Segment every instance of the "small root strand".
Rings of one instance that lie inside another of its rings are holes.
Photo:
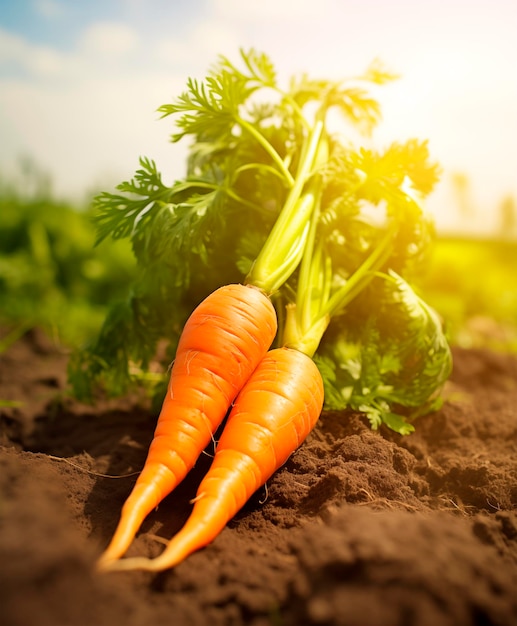
[[[65,458],[51,455],[46,455],[52,460],[63,462],[83,472],[97,477],[113,479],[118,479],[132,477],[140,474],[140,471],[130,473],[121,475],[110,475],[97,472],[88,469]]]

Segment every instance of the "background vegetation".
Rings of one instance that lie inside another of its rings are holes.
[[[29,161],[23,164],[19,181],[10,184],[0,178],[0,350],[31,327],[40,326],[62,347],[76,349],[95,338],[100,328],[110,302],[126,295],[134,270],[134,263],[131,249],[126,241],[107,241],[96,247],[90,199],[74,204],[58,200],[53,196],[48,178]],[[451,343],[466,346],[485,346],[500,350],[517,351],[517,239],[505,238],[503,232],[499,238],[437,237],[426,272],[416,285],[426,299],[443,317]]]
[[[489,347],[493,349],[517,352],[517,239],[493,238],[488,239],[461,237],[442,237],[436,239],[426,275],[422,277],[419,286],[426,299],[443,317],[451,343],[467,347]]]
[[[0,178],[0,331],[4,344],[14,340],[30,327],[41,326],[60,346],[73,348],[81,346],[97,333],[104,318],[109,301],[124,295],[132,273],[134,264],[131,250],[125,242],[111,242],[95,247],[95,231],[91,218],[93,214],[88,201],[75,205],[53,198],[48,178],[28,161],[24,166],[20,181],[8,184]]]

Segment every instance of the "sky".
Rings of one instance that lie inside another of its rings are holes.
[[[442,231],[465,229],[488,235],[500,228],[500,205],[510,196],[517,203],[517,0],[90,0],[86,2],[58,0],[0,0],[0,177],[15,177],[22,157],[29,157],[51,176],[56,196],[77,199],[132,177],[141,155],[155,159],[167,183],[184,175],[185,146],[170,144],[169,137],[174,130],[170,119],[160,120],[157,107],[172,101],[184,90],[188,76],[202,79],[221,53],[237,60],[238,49],[253,47],[270,55],[285,86],[292,74],[307,73],[315,77],[338,79],[359,75],[377,58],[402,78],[377,92],[384,118],[370,141],[377,149],[414,137],[428,140],[432,157],[440,162],[443,172],[440,184],[426,203]]]

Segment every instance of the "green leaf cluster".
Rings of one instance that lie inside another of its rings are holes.
[[[127,389],[135,371],[146,372],[161,341],[167,341],[166,358],[171,361],[182,326],[195,305],[220,285],[247,280],[271,293],[280,319],[279,343],[308,339],[308,354],[314,353],[325,379],[327,407],[353,406],[366,412],[375,428],[382,422],[402,433],[410,429],[398,407],[416,409],[428,405],[450,370],[450,355],[437,316],[411,289],[408,280],[419,272],[433,237],[433,227],[421,207],[421,200],[432,190],[439,176],[439,167],[431,161],[426,141],[411,140],[377,151],[356,145],[328,129],[327,118],[332,110],[343,123],[344,137],[348,129],[369,135],[381,119],[380,107],[368,88],[391,81],[396,77],[376,62],[361,76],[337,82],[303,76],[292,79],[286,90],[278,85],[275,70],[267,55],[242,50],[237,64],[222,56],[203,82],[189,78],[186,91],[173,102],[159,108],[163,116],[176,122],[171,141],[190,140],[186,174],[168,186],[152,160],[143,157],[135,176],[112,192],[101,193],[95,201],[98,242],[108,238],[129,240],[137,263],[137,275],[127,298],[113,308],[96,343],[71,368],[76,390],[86,394],[99,379],[118,394]],[[285,304],[291,312],[284,323]]]
[[[337,409],[349,407],[366,413],[374,429],[384,423],[401,434],[407,434],[413,430],[411,419],[438,406],[440,401],[438,392],[450,374],[452,361],[449,346],[442,331],[441,322],[434,310],[422,300],[402,277],[392,272],[387,275],[378,275],[340,318],[338,323],[329,329],[316,360],[324,376],[327,406]]]

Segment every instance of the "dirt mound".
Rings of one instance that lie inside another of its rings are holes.
[[[455,368],[445,391],[446,401],[440,412],[419,419],[415,434],[404,438],[388,431],[372,432],[363,416],[352,412],[324,413],[316,430],[262,491],[258,492],[211,546],[193,555],[174,570],[157,575],[141,572],[97,575],[93,563],[114,530],[122,504],[143,462],[156,420],[141,397],[100,403],[88,408],[65,396],[67,354],[59,353],[45,337],[33,331],[0,356],[0,623],[10,626],[99,626],[117,624],[140,626],[173,623],[177,626],[222,625],[430,625],[517,624],[517,358],[480,350],[455,350]],[[205,454],[186,481],[147,519],[130,554],[158,554],[162,548],[159,538],[168,538],[181,527],[189,512],[189,502],[211,459]],[[98,474],[125,476],[115,480]]]

